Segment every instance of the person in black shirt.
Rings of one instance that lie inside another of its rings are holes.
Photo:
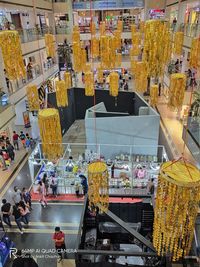
[[[23,267],[24,265],[24,257],[23,259],[21,250],[18,250],[16,254],[16,257],[13,262],[12,267]]]
[[[4,199],[2,200],[3,206],[2,204],[1,210],[3,217],[3,222],[9,226],[10,227],[12,226],[11,223],[10,217],[11,213],[11,204],[6,201],[8,200]]]
[[[19,229],[21,234],[23,234],[21,220],[22,222],[22,218],[19,208],[19,204],[17,204],[13,206],[13,211],[12,215],[14,216],[15,220],[16,223]]]

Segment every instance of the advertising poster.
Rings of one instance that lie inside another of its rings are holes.
[[[29,113],[30,112],[27,111],[23,112],[24,125],[26,129],[27,128],[31,127],[30,122]]]

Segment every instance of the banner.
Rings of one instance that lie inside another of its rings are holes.
[[[23,112],[24,125],[26,129],[27,128],[31,127],[30,122],[29,113],[30,112],[27,111]]]

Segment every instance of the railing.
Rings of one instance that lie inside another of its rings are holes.
[[[18,32],[20,36],[22,44],[23,43],[25,43],[35,41],[43,38],[46,33],[51,33],[53,32],[53,28],[51,27],[45,27],[41,28],[37,27],[39,28],[23,29],[19,29]]]
[[[80,33],[89,33],[91,32],[90,27],[90,25],[79,25]],[[106,30],[112,32],[116,30],[117,29],[117,25],[106,25]],[[123,32],[130,32],[131,30],[131,25],[124,24],[123,27]],[[99,30],[99,26],[96,26],[96,30],[98,31]]]
[[[56,34],[69,34],[70,32],[70,30],[68,26],[56,26],[55,29]]]
[[[200,34],[200,24],[195,23],[193,24],[189,24],[181,23],[183,24],[172,23],[171,26],[171,30],[174,32],[179,31],[184,32],[184,35],[190,37],[198,37]]]

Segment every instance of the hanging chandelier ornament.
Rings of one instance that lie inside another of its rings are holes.
[[[131,24],[131,32],[132,36],[137,32],[137,28],[135,24]]]
[[[10,30],[6,30],[4,31],[0,31],[0,47],[2,52],[4,63],[5,68],[7,75],[10,80],[15,80],[19,78],[24,78],[26,75],[26,71],[24,65],[22,54],[20,38],[18,33],[19,32]]]
[[[168,106],[174,109],[178,109],[182,107],[183,103],[185,90],[186,86],[186,75],[182,73],[174,73],[176,74],[171,74],[170,80],[169,95],[169,99]]]
[[[73,62],[74,70],[77,72],[81,72],[82,65],[81,62],[81,46],[80,42],[74,42],[73,45]]]
[[[26,88],[27,98],[29,107],[29,111],[38,111],[40,108],[40,104],[39,99],[38,90],[36,85],[28,85]]]
[[[38,116],[38,120],[40,132],[40,135],[42,143],[42,152],[45,158],[46,158],[51,161],[56,159],[62,156],[63,151],[62,146],[62,138],[60,122],[59,113],[57,109],[52,108],[48,108],[48,109],[39,110]]]
[[[95,37],[92,37],[91,40],[91,54],[92,58],[97,58],[99,55],[99,39]]]
[[[80,42],[80,33],[79,28],[75,27],[74,29],[73,27],[72,36],[72,42]]]
[[[81,68],[82,72],[85,72],[86,71],[87,57],[85,48],[83,48],[82,47],[80,56],[81,58]]]
[[[104,212],[108,210],[109,202],[109,184],[108,180],[109,176],[108,173],[107,166],[104,162],[98,161],[99,162],[94,162],[89,164],[88,169],[88,195],[90,207],[95,207],[99,205],[100,205],[100,212]]]
[[[146,63],[142,61],[143,62],[136,62],[135,67],[135,90],[138,92],[142,93],[146,92],[147,88],[147,80],[148,74],[147,69],[147,65]]]
[[[64,77],[65,85],[66,89],[70,89],[72,86],[71,76],[70,72],[66,72],[64,73]]]
[[[199,37],[192,39],[192,43],[190,55],[190,66],[197,69],[198,68],[200,68],[200,39]]]
[[[94,35],[96,34],[96,26],[94,22],[92,21],[90,26],[91,28],[91,34]]]
[[[168,254],[172,255],[173,261],[176,261],[188,255],[193,241],[195,223],[199,207],[200,193],[200,172],[197,167],[187,162],[182,158],[176,161],[171,161],[163,163],[161,167],[158,182],[154,215],[153,245],[156,249],[159,256],[162,256]]]
[[[120,32],[124,31],[123,30],[123,21],[119,20],[117,22],[117,30]]]
[[[54,58],[56,54],[55,47],[55,43],[54,36],[51,34],[45,34],[45,44],[47,52],[47,57],[49,57]]]
[[[115,67],[121,67],[122,59],[122,54],[120,53],[116,53],[115,56]]]
[[[111,72],[109,76],[110,84],[110,95],[114,97],[117,97],[118,96],[119,86],[119,76],[117,72]]]
[[[101,21],[99,26],[100,36],[107,34],[106,33],[106,28],[105,21]]]
[[[85,95],[88,96],[94,96],[94,77],[92,72],[90,71],[89,71],[85,73]]]
[[[57,106],[60,107],[64,107],[68,106],[68,95],[67,93],[65,81],[61,80],[62,81],[56,81],[56,96]]]
[[[174,54],[179,56],[182,55],[182,51],[184,38],[184,33],[182,32],[176,32],[174,38],[174,50],[173,52]]]
[[[158,100],[158,96],[159,90],[158,89],[158,85],[152,85],[150,89],[150,102],[152,106],[155,106],[157,104]]]

